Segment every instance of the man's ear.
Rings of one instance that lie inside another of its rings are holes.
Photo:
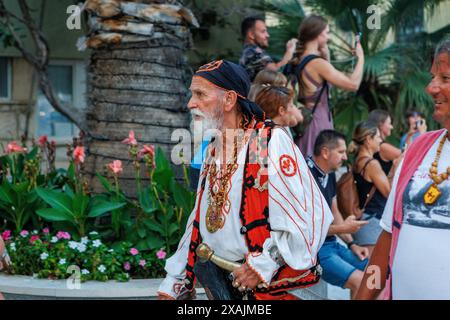
[[[322,147],[321,152],[321,156],[326,160],[330,159],[329,158],[330,150],[326,147]]]
[[[255,39],[255,35],[254,28],[250,29],[247,33],[246,38],[248,40],[254,41]]]
[[[237,93],[234,91],[227,91],[224,97],[224,110],[227,112],[231,111],[233,108],[237,103]]]

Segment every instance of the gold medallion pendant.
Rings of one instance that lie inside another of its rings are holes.
[[[221,209],[214,208],[211,204],[208,208],[206,215],[206,227],[207,229],[210,233],[214,233],[223,227],[225,220],[225,216],[221,213]]]
[[[429,205],[433,205],[441,195],[442,194],[437,185],[433,183],[429,188],[424,195],[423,199],[425,204]]]

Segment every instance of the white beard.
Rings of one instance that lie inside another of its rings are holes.
[[[219,130],[221,130],[223,123],[223,110],[220,106],[213,115],[207,115],[199,110],[195,109],[191,111],[192,119],[190,126],[191,133],[194,135],[194,144],[202,143],[200,141],[208,140]],[[202,118],[198,120],[194,120],[194,116],[198,116]]]

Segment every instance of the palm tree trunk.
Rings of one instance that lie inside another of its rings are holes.
[[[125,7],[118,1],[111,0],[107,8],[104,1],[99,6],[96,1],[87,1],[85,5],[89,15],[91,32],[85,43],[92,51],[89,65],[88,80],[88,109],[86,117],[89,135],[88,154],[85,166],[86,173],[92,177],[91,182],[94,192],[102,191],[99,181],[94,178],[96,172],[104,173],[106,164],[116,159],[128,161],[128,148],[121,141],[128,136],[129,131],[134,130],[138,142],[158,146],[169,156],[172,147],[171,134],[176,128],[188,128],[187,99],[187,87],[185,73],[187,66],[186,52],[190,43],[190,34],[187,28],[186,8],[172,5],[140,4],[131,4],[127,2]],[[136,195],[133,166],[129,162],[120,178],[120,183],[123,190],[131,196]],[[190,23],[196,24],[195,17]],[[116,6],[111,11],[111,4]]]

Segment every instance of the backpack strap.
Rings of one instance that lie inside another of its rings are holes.
[[[369,158],[364,165],[360,172],[361,175],[364,175],[364,173],[366,169],[366,168],[371,161],[376,159],[372,158]]]
[[[285,66],[283,70],[283,74],[288,77],[289,81],[290,84],[294,87],[297,82],[298,84],[299,76],[300,74],[309,62],[313,60],[321,57],[317,55],[308,55],[302,59],[297,65],[290,63]]]
[[[284,68],[283,72],[288,78],[288,83],[294,88],[297,83],[299,83],[300,78],[302,73],[306,66],[309,62],[315,59],[322,58],[321,56],[311,54],[306,56],[301,60],[299,64],[295,65],[289,64]],[[326,80],[324,80],[322,87],[319,94],[316,98],[314,105],[312,109],[312,114],[314,114],[318,104],[320,100],[325,89],[326,89],[328,93],[328,84]]]
[[[353,170],[353,173],[357,173],[355,169],[357,168],[357,163],[358,163],[362,160],[367,158],[368,159],[367,162],[366,162],[361,170],[359,170],[359,174],[363,174],[363,172],[370,161],[374,160],[374,158],[372,158],[365,156],[367,157],[363,157],[355,161],[355,164],[352,170]]]
[[[365,212],[364,211],[367,205],[373,197],[376,191],[376,188],[374,184],[372,182],[372,188],[371,188],[363,206],[361,209],[361,212]],[[376,160],[376,159],[368,157],[364,157],[359,160],[361,160],[365,158],[369,158],[368,159],[361,170],[359,174],[364,178],[364,173],[367,166],[372,160]]]
[[[318,104],[319,103],[323,93],[326,87],[328,93],[328,85],[325,79],[324,82],[324,83],[322,87],[320,92],[315,101],[315,103],[312,110],[312,114],[314,114]]]

